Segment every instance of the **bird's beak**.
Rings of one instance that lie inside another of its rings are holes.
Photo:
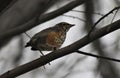
[[[71,28],[73,26],[75,26],[75,24],[71,24]]]

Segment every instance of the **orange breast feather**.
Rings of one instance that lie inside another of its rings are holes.
[[[56,41],[57,37],[58,39],[59,37],[58,33],[54,32],[50,32],[47,37],[47,41],[46,41],[49,46],[55,47],[59,47],[58,43]]]

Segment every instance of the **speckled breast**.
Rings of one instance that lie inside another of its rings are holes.
[[[58,48],[62,45],[65,40],[66,34],[62,31],[58,31],[60,32],[51,32],[49,33],[47,38],[46,41],[48,46]]]

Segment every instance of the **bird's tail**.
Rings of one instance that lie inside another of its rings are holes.
[[[29,47],[30,46],[30,42],[28,42],[25,46],[25,47]]]

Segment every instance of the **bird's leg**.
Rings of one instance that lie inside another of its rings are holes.
[[[45,55],[43,53],[40,49],[39,51],[42,55],[43,56]],[[50,62],[47,64],[51,65]],[[44,67],[45,69],[45,66]]]
[[[43,57],[44,55],[40,49],[39,51],[42,55]]]
[[[39,51],[42,55],[43,57],[44,55],[40,49]],[[44,69],[46,69],[44,64],[44,67],[43,65]]]

